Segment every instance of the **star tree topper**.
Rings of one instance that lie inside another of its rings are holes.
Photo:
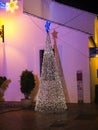
[[[50,29],[50,24],[52,24],[48,21],[46,21],[45,28],[47,33],[48,33]]]

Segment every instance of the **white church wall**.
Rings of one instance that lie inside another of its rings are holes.
[[[4,75],[11,79],[11,82],[8,88],[5,93],[5,100],[8,101],[20,101],[22,97],[23,99],[23,95],[20,91],[20,82],[19,84],[20,76],[22,70],[27,69],[31,70],[40,78],[39,57],[39,51],[40,49],[44,49],[45,45],[46,37],[45,24],[45,20],[39,19],[33,16],[20,13],[22,14],[20,14],[16,16],[8,15],[4,17],[5,35],[5,42],[0,45],[0,61],[1,59],[0,66],[0,75]],[[51,34],[54,30],[55,29],[58,33],[57,43],[60,54],[60,56],[64,73],[66,83],[69,94],[70,100],[73,103],[78,103],[77,88],[76,71],[81,70],[83,74],[83,91],[84,96],[83,98],[84,102],[90,102],[90,92],[89,69],[88,38],[88,34],[83,33],[79,31],[73,30],[73,29],[58,25],[58,24],[51,23],[51,27],[50,31],[52,46],[53,44],[53,39]]]

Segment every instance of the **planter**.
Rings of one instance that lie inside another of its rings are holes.
[[[33,108],[32,107],[32,100],[30,99],[21,99],[21,104],[22,108],[27,109]]]

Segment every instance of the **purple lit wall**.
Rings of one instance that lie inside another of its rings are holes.
[[[12,81],[9,86],[5,93],[5,100],[8,101],[20,101],[22,97],[23,99],[23,95],[20,91],[20,82],[19,84],[20,76],[22,70],[27,69],[32,70],[40,79],[40,74],[39,51],[40,49],[44,49],[45,45],[46,38],[46,34],[44,26],[45,25],[45,21],[41,19],[39,19],[30,15],[29,15],[21,13],[19,15],[13,16],[9,14],[7,17],[1,17],[4,18],[5,34],[5,43],[0,44],[0,75],[5,75]],[[90,88],[89,71],[88,40],[88,35],[84,33],[75,30],[62,26],[52,23],[50,33],[52,33],[54,29],[58,32],[58,36],[57,40],[58,48],[59,50],[62,63],[65,79],[71,102],[77,102],[77,87],[76,72],[80,69],[83,73],[83,82],[84,98],[84,102],[90,102]],[[52,34],[51,36],[51,41],[53,45],[53,43]]]

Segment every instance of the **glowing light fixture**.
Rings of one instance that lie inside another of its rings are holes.
[[[98,54],[97,53],[95,57],[98,58]]]
[[[4,25],[2,25],[0,29],[0,38],[2,38],[2,42],[4,42]]]
[[[10,0],[10,2],[7,2],[6,5],[6,10],[12,12],[12,14],[15,10],[19,8],[17,4],[18,4],[18,0]]]

